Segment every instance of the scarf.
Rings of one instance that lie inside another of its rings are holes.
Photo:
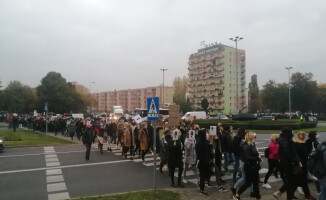
[[[304,143],[304,141],[298,138],[296,138],[295,141],[297,143]]]

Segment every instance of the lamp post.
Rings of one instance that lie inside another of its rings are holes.
[[[96,82],[90,82],[90,84],[89,89],[91,95],[91,85],[95,83]]]
[[[294,68],[292,67],[285,67],[286,70],[288,70],[289,84],[288,82],[289,94],[289,113],[290,113],[289,117],[291,120],[291,92],[290,94],[291,87],[290,74],[290,70]]]
[[[231,40],[235,42],[236,46],[236,61],[235,59],[236,67],[236,108],[238,111],[238,57],[237,46],[237,42],[243,39],[244,39],[244,38],[237,36],[235,38],[231,38],[228,40]]]
[[[168,70],[167,69],[163,68],[159,70],[163,71],[163,89],[162,102],[163,107],[164,105],[164,72]]]

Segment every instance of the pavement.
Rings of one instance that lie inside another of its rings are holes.
[[[224,186],[228,191],[223,193],[218,191],[218,187],[214,186],[215,179],[213,176],[212,179],[213,187],[205,189],[209,196],[204,196],[200,194],[198,187],[194,183],[197,179],[191,179],[194,181],[186,183],[184,188],[172,188],[168,186],[170,185],[158,187],[158,189],[164,189],[172,191],[180,194],[181,200],[190,200],[213,199],[232,199],[232,194],[230,190],[231,186],[231,182],[230,177],[226,176],[222,178],[227,181]],[[276,199],[272,195],[273,192],[277,191],[282,184],[281,179],[277,179],[272,176],[270,178],[271,182],[268,183],[273,187],[270,189],[261,188],[263,187],[260,183],[260,192],[263,200],[269,200]],[[254,199],[250,197],[250,190],[249,188],[241,195],[241,199],[245,200]],[[60,132],[55,136],[54,133],[46,133],[49,135],[59,138],[66,140],[71,140],[69,137],[62,136]],[[312,195],[316,196],[316,188],[313,183],[309,183],[309,187]],[[151,162],[150,156],[146,156],[148,160],[147,164],[144,164],[144,166],[149,167],[154,165]],[[121,156],[121,150],[117,150],[113,152],[116,156]],[[296,196],[300,199],[304,199],[304,196],[296,192]],[[77,143],[82,145],[82,141],[78,141],[75,136],[73,141]],[[263,179],[265,172],[260,174],[261,180]],[[167,176],[167,169],[165,169],[163,176]],[[283,199],[286,199],[286,194],[283,194]],[[94,144],[92,148],[96,148],[96,144]],[[138,159],[134,159],[134,162],[138,162]],[[191,172],[189,174],[191,177]],[[103,147],[106,149],[106,146]],[[188,175],[188,171],[187,174]]]

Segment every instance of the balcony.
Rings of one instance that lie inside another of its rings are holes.
[[[219,75],[214,75],[215,78],[224,77],[224,74],[217,74]]]
[[[217,69],[215,70],[220,71],[224,71],[224,67],[217,67]]]

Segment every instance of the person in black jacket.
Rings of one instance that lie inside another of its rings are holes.
[[[306,134],[305,132],[299,132],[297,135],[297,137],[294,142],[294,146],[297,153],[301,161],[302,165],[302,171],[300,175],[298,176],[297,177],[296,181],[297,185],[301,186],[303,190],[305,195],[305,199],[311,200],[315,200],[316,198],[312,196],[309,189],[307,180],[308,170],[307,161],[308,163],[308,151],[307,149],[304,141]]]
[[[245,142],[242,146],[243,159],[244,163],[244,171],[246,175],[245,178],[245,184],[240,187],[238,191],[233,197],[234,200],[240,200],[240,196],[252,183],[253,187],[253,194],[256,198],[258,200],[261,198],[258,183],[259,185],[259,174],[261,157],[255,147],[254,141],[256,137],[255,133],[249,131],[249,132],[246,133],[245,138]]]
[[[230,170],[229,172],[228,166],[232,161],[230,160],[233,160],[232,157],[233,156],[232,151],[232,136],[231,136],[229,127],[226,127],[223,131],[222,129],[222,134],[220,138],[221,140],[221,148],[222,152],[224,155],[224,166],[225,173],[226,175],[230,175]]]
[[[200,186],[200,191],[199,193],[203,195],[208,195],[206,191],[205,193],[205,181],[208,179],[209,175],[209,144],[206,138],[206,129],[200,129],[198,133],[198,139],[195,148],[196,148],[196,152],[198,163],[198,167],[200,174],[200,181],[199,188]]]
[[[92,142],[93,144],[95,139],[94,131],[92,125],[93,124],[87,124],[86,126],[86,130],[83,132],[82,137],[82,141],[83,143],[86,147],[86,154],[85,159],[88,160],[89,160],[91,146]]]
[[[287,198],[288,200],[292,200],[293,198],[296,187],[294,171],[295,167],[297,169],[302,168],[302,163],[301,163],[294,146],[292,129],[288,127],[284,127],[280,136],[278,140],[279,145],[280,165],[280,171],[283,182],[283,186],[277,192],[273,193],[273,196],[277,199],[281,199],[281,194],[287,191]]]
[[[246,133],[244,128],[239,128],[236,136],[235,136],[233,140],[232,151],[234,155],[235,165],[234,164],[233,179],[234,184],[236,181],[236,177],[239,170],[240,164],[240,151],[241,153],[240,145],[241,145]]]
[[[168,141],[168,163],[169,171],[171,179],[171,186],[175,188],[176,186],[174,180],[174,176],[175,168],[177,168],[179,169],[178,174],[178,181],[177,186],[183,188],[184,186],[181,182],[182,173],[183,171],[182,152],[182,145],[181,140],[180,138],[181,134],[180,132],[178,140],[172,140]]]
[[[317,138],[319,138],[319,137],[316,131],[310,131],[308,135],[308,138],[305,143],[306,147],[308,151],[308,154],[312,153],[311,152],[316,150],[319,143]]]

